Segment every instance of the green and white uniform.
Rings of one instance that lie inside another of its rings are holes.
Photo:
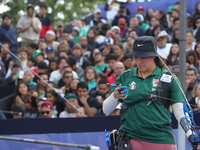
[[[148,100],[142,102],[132,106],[126,108],[123,113],[121,117],[121,125],[120,129],[126,131],[129,137],[148,142],[154,143],[171,144],[175,144],[171,122],[171,114],[169,110],[163,105],[153,102],[147,107]],[[149,95],[144,93],[153,93],[158,85],[158,81],[162,78],[165,83],[165,81],[169,82],[170,80],[169,98],[175,100],[170,102],[171,105],[178,102],[183,102],[184,98],[176,82],[173,78],[164,78],[163,77],[167,70],[157,67],[155,71],[150,75],[144,79],[138,75],[137,71],[137,67],[128,70],[122,73],[116,80],[115,84],[120,84],[128,87],[129,91],[127,98],[123,100],[118,100],[125,103],[130,103],[134,101],[137,101]],[[112,87],[111,93],[113,92],[116,87]],[[176,79],[180,85],[180,81],[176,78]],[[168,102],[169,100],[164,99]],[[161,89],[162,91],[162,86]]]

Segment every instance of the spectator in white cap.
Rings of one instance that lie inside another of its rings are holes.
[[[144,22],[144,16],[140,14],[136,14],[135,16],[137,17],[139,21],[139,25],[143,28],[144,31],[148,30],[150,27],[150,25],[145,23]]]
[[[79,34],[80,32],[80,28],[78,26],[74,26],[71,30],[71,34],[69,36],[75,43],[76,44],[80,43],[79,42],[79,38],[80,38]]]
[[[113,49],[112,47],[114,43],[114,40],[112,38],[108,37],[106,37],[103,43],[104,48],[102,52],[103,52],[104,55],[108,55],[108,54],[112,53]]]
[[[50,30],[49,29],[46,33],[46,37],[44,38],[46,38],[46,42],[47,46],[52,46],[54,49],[55,50],[57,51],[58,50],[59,42],[55,41],[55,36],[56,38],[54,31]]]
[[[172,45],[172,43],[167,43],[168,41],[168,35],[166,31],[164,30],[159,33],[158,34],[155,38],[156,38],[157,49],[157,53],[160,55],[163,55],[168,56]]]
[[[118,26],[113,26],[111,29],[111,31],[115,33],[119,38],[121,36],[119,35],[121,30],[120,29]]]
[[[94,12],[94,18],[90,21],[89,26],[92,27],[96,25],[98,25],[98,23],[102,17],[102,14],[100,13],[102,13],[100,9],[98,8],[96,8]]]

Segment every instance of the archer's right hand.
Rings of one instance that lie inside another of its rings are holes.
[[[129,89],[125,86],[122,86],[120,83],[116,88],[114,92],[113,93],[114,98],[119,99],[125,99],[127,97]]]

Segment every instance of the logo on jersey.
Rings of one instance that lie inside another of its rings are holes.
[[[153,79],[153,87],[157,87],[158,83],[159,83],[159,79]]]
[[[171,82],[172,76],[171,75],[163,74],[160,80],[164,82],[169,83]]]
[[[129,89],[136,89],[136,83],[134,81],[130,84],[129,85]]]

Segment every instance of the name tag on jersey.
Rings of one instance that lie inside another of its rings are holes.
[[[171,75],[163,74],[160,80],[164,82],[169,83],[171,82],[172,76]]]

